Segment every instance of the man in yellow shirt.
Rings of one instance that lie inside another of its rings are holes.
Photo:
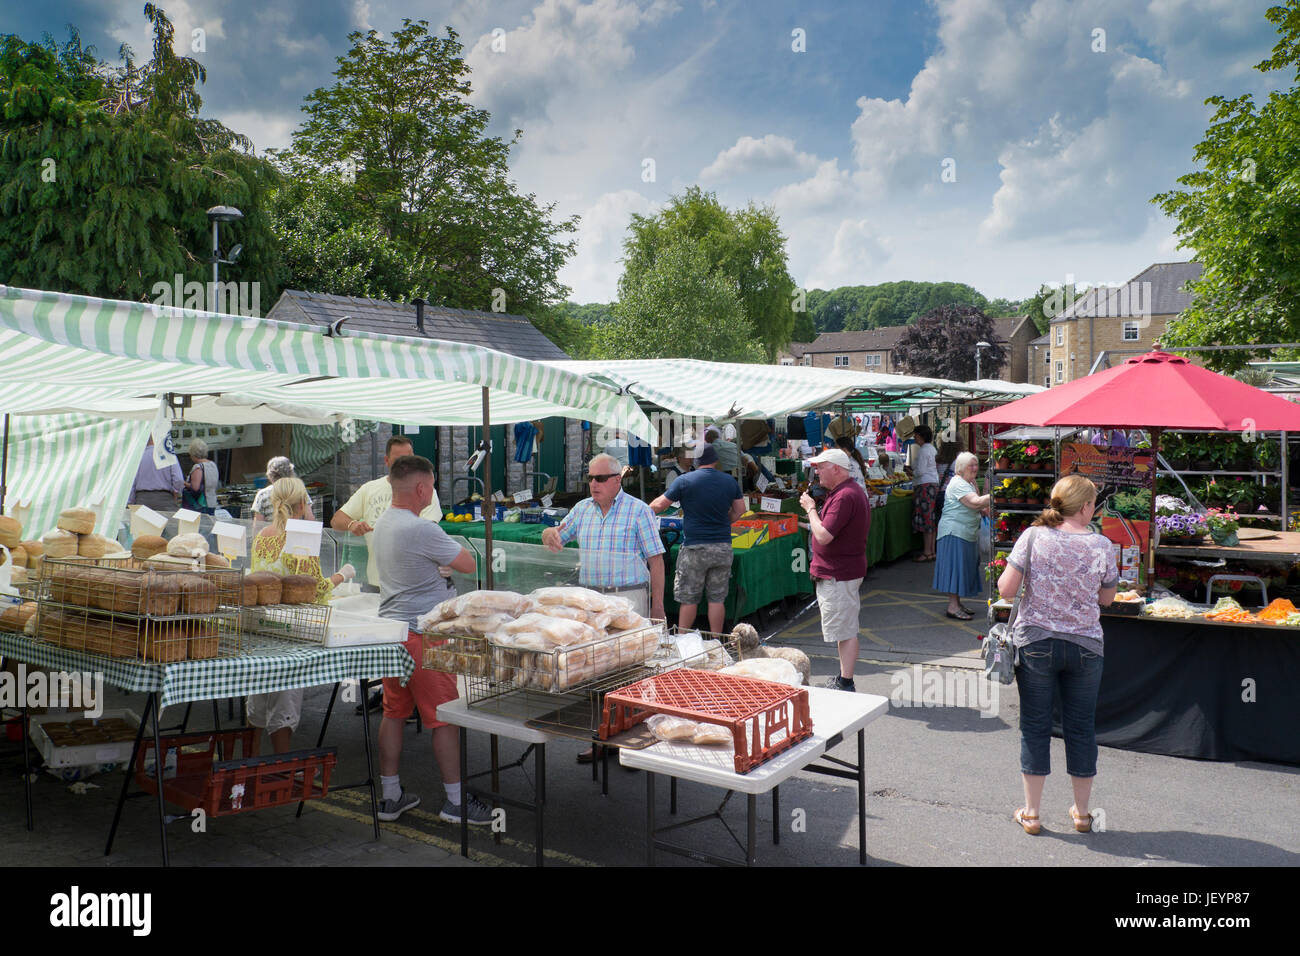
[[[334,530],[348,532],[354,535],[364,536],[368,554],[366,584],[378,590],[379,574],[372,545],[373,526],[392,503],[392,488],[387,474],[393,462],[399,458],[415,454],[409,437],[397,435],[388,439],[384,459],[385,475],[363,484],[332,517],[331,526]],[[443,512],[435,489],[431,504],[420,513],[421,518],[436,522],[441,520]]]

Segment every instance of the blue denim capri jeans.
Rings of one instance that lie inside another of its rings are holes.
[[[1062,709],[1062,723],[1068,775],[1080,777],[1095,777],[1098,750],[1095,732],[1095,712],[1103,665],[1103,657],[1071,641],[1053,637],[1029,643],[1019,649],[1020,661],[1016,668],[1020,702],[1021,770],[1025,775],[1050,775],[1050,742],[1053,726],[1053,703],[1059,691]]]

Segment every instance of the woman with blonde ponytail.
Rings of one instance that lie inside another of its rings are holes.
[[[287,522],[292,519],[314,520],[304,482],[294,476],[277,479],[271,486],[272,523],[260,531],[253,540],[251,562],[253,571],[269,571],[282,575],[306,575],[317,579],[317,588],[314,603],[325,604],[334,586],[354,577],[355,571],[349,563],[328,579],[324,578],[318,557],[301,557],[282,553],[287,537]],[[291,736],[300,721],[303,688],[295,688],[279,692],[250,695],[247,701],[248,720],[251,725],[270,734],[274,753],[289,752]],[[260,732],[254,750],[260,744]]]
[[[1013,817],[1030,835],[1040,833],[1039,807],[1045,782],[1050,772],[1050,745],[1054,699],[1061,698],[1067,772],[1071,778],[1074,801],[1069,813],[1075,831],[1088,832],[1091,828],[1089,805],[1098,752],[1095,733],[1095,709],[1103,662],[1103,637],[1099,616],[1100,606],[1109,605],[1117,592],[1118,570],[1110,541],[1091,529],[1098,489],[1088,478],[1071,474],[1053,485],[1049,505],[1017,541],[998,583],[1000,595],[1011,600],[1025,586],[1011,637],[1018,650],[1016,673],[1020,693],[1021,765],[1025,804]]]

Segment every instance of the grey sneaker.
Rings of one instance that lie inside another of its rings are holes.
[[[828,689],[841,690],[851,692],[856,692],[855,682],[851,679],[846,679],[838,675],[835,675],[827,680],[822,686]]]
[[[383,800],[379,801],[378,819],[385,822],[391,822],[396,820],[406,811],[417,807],[420,803],[420,797],[403,790],[401,794],[397,800]]]
[[[468,821],[471,826],[484,826],[492,823],[492,809],[471,793],[466,795]],[[453,823],[461,823],[460,805],[446,799],[439,815],[442,820]]]

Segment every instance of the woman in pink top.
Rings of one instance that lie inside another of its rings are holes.
[[[1075,801],[1069,812],[1075,831],[1088,832],[1092,824],[1088,806],[1097,762],[1095,711],[1103,664],[1103,638],[1099,617],[1100,606],[1109,605],[1115,596],[1119,576],[1110,541],[1091,529],[1097,494],[1096,486],[1084,476],[1070,475],[1053,485],[1050,504],[1017,541],[998,583],[1000,595],[1010,600],[1025,585],[1012,636],[1019,660],[1016,670],[1020,699],[1021,765],[1025,804],[1013,817],[1029,835],[1040,833],[1039,807],[1046,778],[1050,771],[1050,744],[1054,698],[1060,695],[1067,767]]]

